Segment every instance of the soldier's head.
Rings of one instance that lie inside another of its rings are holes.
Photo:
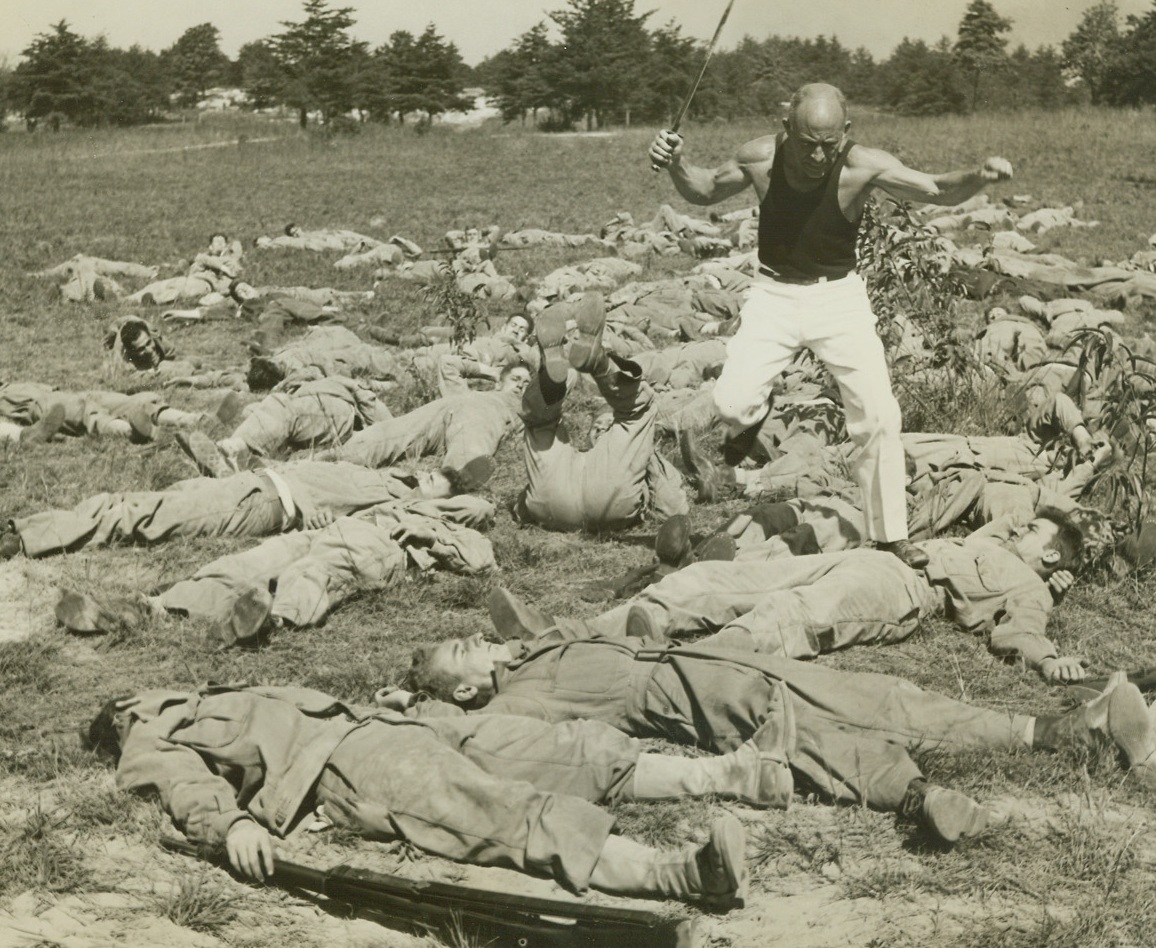
[[[253,392],[268,392],[285,379],[285,371],[274,361],[266,357],[255,357],[250,359],[246,379],[249,389]]]
[[[824,83],[812,83],[800,87],[791,98],[787,117],[783,121],[786,134],[784,141],[785,157],[791,171],[802,177],[819,180],[826,176],[835,163],[843,146],[850,123],[847,118],[846,100],[842,92],[835,87]]]
[[[595,441],[609,430],[614,422],[614,416],[612,412],[607,411],[599,414],[593,419],[590,431],[590,438],[592,442]]]
[[[480,489],[488,482],[495,469],[493,459],[484,456],[475,458],[458,468],[444,466],[436,470],[419,473],[415,478],[416,483],[412,497],[420,499],[439,499],[471,493]]]
[[[135,367],[142,370],[154,368],[167,357],[167,353],[154,336],[150,326],[144,320],[135,317],[124,320],[119,330],[119,335],[123,357]]]
[[[236,279],[230,283],[228,290],[229,294],[236,302],[241,303],[254,298],[258,295],[256,290],[251,284],[244,280]]]
[[[449,640],[432,645],[421,645],[414,650],[405,684],[407,690],[459,705],[464,708],[480,707],[489,701],[494,692],[493,673],[498,663],[510,662],[512,655],[507,645],[488,640],[482,632],[471,636]]]
[[[532,330],[533,326],[532,320],[528,315],[520,314],[515,314],[508,319],[503,328],[503,332],[509,337],[519,344],[526,342]]]
[[[1084,537],[1081,530],[1067,513],[1053,508],[1041,508],[1034,519],[1013,530],[1011,535],[1012,547],[1019,558],[1043,579],[1060,570],[1077,571],[1083,560]]]
[[[284,235],[292,237],[297,237],[301,235],[302,231],[300,225],[294,222],[289,222],[284,229]]]
[[[123,745],[131,723],[130,707],[135,703],[133,697],[125,695],[108,700],[100,709],[86,730],[82,729],[80,736],[82,746],[87,750],[109,759],[115,763],[119,761]]]
[[[531,369],[520,361],[508,364],[502,371],[499,380],[498,388],[502,391],[508,391],[522,394],[529,385],[532,377]]]
[[[220,254],[225,252],[228,248],[228,240],[227,235],[219,232],[211,235],[209,243],[209,250],[215,254]]]

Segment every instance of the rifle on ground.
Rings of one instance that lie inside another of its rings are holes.
[[[356,915],[391,928],[401,927],[423,935],[436,932],[453,940],[465,935],[493,948],[684,948],[694,945],[694,921],[683,917],[669,917],[645,910],[592,905],[569,901],[495,892],[442,882],[416,880],[344,865],[322,870],[277,859],[271,881],[284,887],[322,895],[347,907]],[[168,850],[207,859],[219,865],[229,866],[222,852],[172,838],[162,838],[161,845]]]

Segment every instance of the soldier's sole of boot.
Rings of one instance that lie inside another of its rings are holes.
[[[570,369],[570,361],[565,351],[566,335],[566,323],[564,315],[556,310],[552,312],[548,307],[539,317],[535,331],[542,356],[542,368],[550,380],[560,385],[566,382]]]
[[[659,528],[655,537],[655,554],[660,562],[676,566],[684,565],[691,551],[691,524],[687,515],[677,514],[668,518]]]
[[[54,609],[57,620],[70,631],[81,633],[105,633],[111,630],[117,623],[116,617],[105,610],[93,598],[73,590],[62,590]]]
[[[553,618],[521,600],[504,587],[496,587],[490,594],[487,604],[492,623],[496,631],[505,639],[532,639],[553,626]]]
[[[953,843],[961,839],[975,836],[987,828],[990,821],[989,811],[962,792],[940,787],[932,787],[927,792],[922,811],[924,823],[942,842]]]
[[[572,341],[569,356],[569,364],[580,371],[590,371],[594,369],[603,350],[602,340],[605,324],[605,304],[601,294],[589,293],[576,304],[575,322],[578,336]]]
[[[744,907],[748,898],[749,875],[746,860],[746,832],[741,822],[731,814],[714,821],[711,827],[709,843],[698,855],[701,879],[703,872],[703,862],[710,862],[709,871],[714,878],[723,880],[728,890],[715,893],[704,892],[701,902],[708,906],[723,910]]]
[[[221,478],[227,477],[232,473],[224,457],[213,441],[202,432],[195,431],[180,431],[175,436],[175,440],[181,449],[194,463],[200,473],[206,477]]]
[[[657,638],[661,636],[649,612],[643,607],[639,605],[634,605],[628,611],[625,630],[628,637],[637,638]]]
[[[19,441],[21,445],[38,444],[47,443],[62,427],[66,418],[66,410],[64,405],[60,403],[53,403],[44,413],[37,422],[21,431]]]
[[[717,533],[708,538],[695,550],[694,556],[695,562],[710,561],[734,561],[737,551],[737,544],[733,537],[726,533]]]
[[[1124,753],[1130,768],[1152,760],[1156,752],[1156,734],[1148,705],[1139,689],[1133,684],[1125,682],[1114,688],[1109,697],[1107,726],[1109,734],[1113,741]]]

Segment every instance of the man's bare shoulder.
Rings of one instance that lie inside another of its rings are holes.
[[[856,142],[847,153],[846,167],[854,171],[875,174],[887,169],[901,165],[900,160],[885,150],[864,145]]]
[[[762,164],[772,161],[776,150],[777,136],[772,134],[760,137],[745,143],[738,149],[735,159],[738,164],[746,166]]]

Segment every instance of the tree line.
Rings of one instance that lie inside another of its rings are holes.
[[[399,30],[377,49],[353,37],[353,8],[330,6],[329,0],[304,0],[301,21],[282,23],[283,31],[242,46],[234,60],[220,50],[220,31],[209,22],[191,28],[160,54],[135,46],[125,51],[110,47],[103,37],[84,38],[63,20],[33,40],[14,69],[0,72],[0,104],[34,124],[130,125],[159,119],[178,107],[194,106],[212,86],[242,88],[250,107],[292,109],[303,128],[312,114],[325,124],[358,121],[403,122],[416,114],[424,122],[446,111],[469,107],[464,91],[470,84],[484,87],[506,121],[532,121],[545,128],[669,122],[703,62],[704,44],[683,35],[676,21],[651,28],[651,12],[636,12],[636,0],[573,0],[477,66],[466,66],[456,46],[430,25],[419,35]],[[1112,106],[1136,106],[1156,102],[1156,3],[1146,15],[1122,18],[1114,0],[1103,0],[1086,10],[1078,26],[1060,47],[1007,48],[1012,20],[1001,15],[989,0],[969,0],[954,37],[933,43],[904,38],[886,59],[878,61],[865,49],[844,47],[836,37],[742,39],[733,49],[717,50],[688,115],[698,121],[777,115],[782,101],[803,82],[826,81],[840,86],[852,101],[916,116],[1028,107],[1055,108],[1080,102]]]

